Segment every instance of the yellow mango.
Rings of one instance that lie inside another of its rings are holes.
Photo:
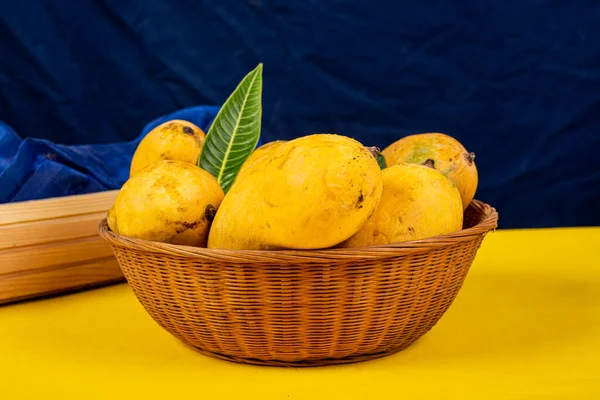
[[[374,213],[357,233],[338,247],[357,247],[388,244],[421,239],[454,232],[462,229],[463,219],[462,203],[459,192],[452,181],[439,172],[427,166],[406,163],[391,166],[383,170],[383,190],[381,199]]]
[[[217,213],[209,234],[208,247],[213,248],[244,249],[314,249],[331,247],[350,237],[362,227],[379,202],[382,189],[382,174],[374,155],[360,143],[348,137],[331,134],[314,134],[286,142],[269,152],[268,161],[261,162],[261,168],[254,168],[235,182],[225,197]]]
[[[107,224],[111,231],[117,234],[119,234],[119,232],[115,214],[115,207],[114,202],[113,204],[109,210],[107,216]]]
[[[396,141],[382,151],[387,166],[403,163],[428,164],[452,180],[456,185],[461,195],[463,210],[467,208],[474,197],[478,184],[478,172],[474,160],[476,154],[468,152],[458,140],[448,135],[441,133],[421,133],[407,136]]]
[[[120,235],[128,237],[175,244],[205,247],[210,225],[224,197],[223,191],[215,178],[209,173],[193,164],[181,161],[161,160],[147,166],[128,179],[119,192],[107,219],[112,231],[114,226]]]
[[[205,133],[198,127],[192,123],[184,120],[172,120],[159,125],[146,134],[146,136],[140,141],[133,156],[130,168],[130,176],[132,176],[145,167],[150,164],[160,160],[177,160],[193,164],[197,163],[205,138]]]
[[[268,160],[268,155],[286,141],[279,140],[266,143],[259,147],[254,150],[246,160],[240,169],[236,177],[236,180],[240,179],[240,176],[242,176],[252,169],[258,166],[262,165],[263,162]]]

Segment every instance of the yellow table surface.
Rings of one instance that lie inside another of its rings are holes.
[[[147,398],[192,399],[522,399],[566,400],[600,399],[600,228],[537,230],[499,230],[487,236],[459,296],[448,312],[429,333],[407,350],[385,358],[352,365],[302,369],[248,366],[213,359],[190,350],[156,325],[137,302],[126,284],[56,298],[0,307],[0,399],[143,399]]]

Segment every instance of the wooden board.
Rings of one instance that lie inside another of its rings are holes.
[[[44,244],[86,237],[90,235],[95,236],[93,232],[97,229],[98,221],[105,217],[106,213],[103,212],[99,213],[95,213],[65,217],[39,221],[26,222],[0,226],[0,250],[23,247],[40,244]]]
[[[5,204],[0,205],[0,304],[55,294],[65,293],[115,282],[123,282],[124,278],[110,248],[97,234],[98,224],[105,215],[115,199],[117,190],[98,193]]]
[[[83,215],[98,212],[106,213],[114,201],[118,192],[116,191],[107,191],[91,194],[77,195],[46,199],[4,204],[0,204],[0,225],[5,225],[30,221],[38,221],[76,215]]]
[[[0,304],[37,298],[43,296],[72,292],[78,290],[106,285],[123,281],[120,269],[113,256],[105,259],[53,268],[21,274],[12,274],[0,276]]]

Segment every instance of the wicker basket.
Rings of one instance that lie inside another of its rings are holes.
[[[207,355],[236,362],[269,365],[302,366],[335,364],[361,361],[388,355],[406,348],[432,328],[452,303],[461,287],[478,249],[486,234],[497,227],[498,214],[494,208],[475,200],[465,212],[465,229],[448,235],[399,244],[362,248],[309,251],[240,251],[185,247],[121,237],[111,232],[104,221],[99,226],[99,234],[110,243],[127,280],[141,304],[159,325],[188,345]]]

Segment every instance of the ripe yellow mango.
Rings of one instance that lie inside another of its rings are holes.
[[[258,166],[262,165],[263,162],[267,161],[269,156],[270,152],[277,148],[282,144],[286,142],[279,140],[266,143],[259,147],[254,150],[246,160],[240,169],[236,177],[236,181],[237,180],[241,179],[240,176],[244,176],[247,172]]]
[[[474,161],[475,153],[469,153],[459,141],[448,135],[441,133],[421,133],[407,136],[396,141],[382,151],[387,166],[403,163],[411,163],[422,164],[426,163],[434,168],[452,180],[456,185],[461,195],[463,210],[467,208],[475,195],[478,184],[478,172]]]
[[[383,170],[383,194],[375,212],[358,232],[338,247],[359,247],[395,243],[426,238],[449,233],[462,229],[463,219],[463,212],[460,194],[455,185],[451,180],[432,168],[422,165],[405,163],[391,166]]]
[[[181,161],[161,160],[147,166],[131,177],[121,188],[107,218],[110,229],[123,236],[174,244],[206,247],[210,225],[224,197],[223,191],[215,178],[209,173],[193,164]]]
[[[114,202],[107,214],[107,224],[111,231],[117,234],[119,234],[118,226],[115,214],[115,207]]]
[[[253,168],[234,183],[222,202],[211,227],[208,242],[209,248],[246,249],[314,249],[331,247],[350,237],[359,230],[374,211],[380,199],[383,184],[381,171],[373,154],[360,143],[348,137],[331,134],[315,134],[298,138],[281,144],[269,153],[267,161],[262,161],[260,168]]]
[[[132,176],[145,167],[150,164],[160,160],[177,160],[193,164],[197,163],[205,138],[205,133],[198,127],[192,123],[184,120],[170,120],[154,128],[140,141],[133,156],[130,168],[130,176]]]

